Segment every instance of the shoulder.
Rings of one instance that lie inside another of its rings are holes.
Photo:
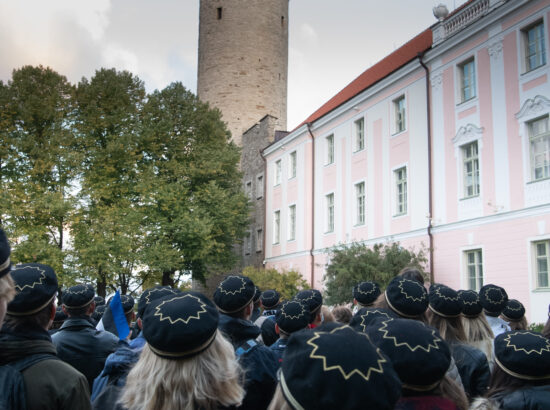
[[[72,387],[77,386],[87,385],[87,381],[84,375],[67,363],[57,358],[53,358],[44,360],[30,367],[23,372],[25,380],[29,382],[33,389],[40,387],[37,385],[45,385],[56,386],[53,390],[65,390]]]
[[[539,386],[535,387],[529,387],[509,392],[502,393],[494,397],[502,406],[504,408],[509,408],[514,409],[518,408],[532,409],[545,408],[550,401],[550,386]]]

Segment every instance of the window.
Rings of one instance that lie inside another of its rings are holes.
[[[222,19],[222,9],[223,11],[222,7],[218,7],[217,10],[217,19],[220,20]]]
[[[394,100],[395,125],[395,133],[403,132],[406,128],[406,117],[405,100],[405,96],[402,96]]]
[[[472,58],[463,63],[458,66],[459,72],[460,98],[460,102],[464,102],[473,98],[476,96],[475,60]]]
[[[363,225],[365,222],[365,184],[366,183],[362,182],[355,185],[356,197],[356,225]]]
[[[252,239],[251,234],[250,232],[247,232],[245,238],[245,254],[248,255],[251,253],[251,249],[252,245],[251,244]]]
[[[475,141],[462,147],[463,167],[463,179],[464,197],[466,198],[478,196],[480,192],[479,161],[478,152],[478,146],[477,141]]]
[[[525,66],[527,72],[546,64],[546,52],[544,30],[544,25],[542,21],[540,21],[523,30],[522,31],[525,54]]]
[[[534,120],[528,123],[528,127],[530,151],[531,180],[537,180],[550,177],[550,141],[549,118],[548,116]]]
[[[296,230],[296,205],[293,205],[289,206],[289,229],[288,240],[291,241],[295,240]]]
[[[256,185],[257,199],[261,198],[263,197],[264,189],[263,175],[258,175],[256,178]]]
[[[293,151],[290,155],[289,177],[290,178],[292,178],[296,177],[297,156],[297,155],[296,151]]]
[[[536,260],[536,282],[538,288],[549,287],[549,277],[550,255],[550,239],[545,241],[535,242]]]
[[[475,250],[467,251],[465,252],[466,260],[466,264],[468,275],[468,279],[469,289],[479,291],[483,284],[483,275],[482,252],[481,248]]]
[[[279,160],[275,162],[275,186],[281,184],[281,180],[282,164],[281,160]]]
[[[245,187],[245,192],[246,196],[250,199],[252,198],[252,181],[247,181]]]
[[[278,244],[280,240],[280,212],[279,210],[274,212],[273,227],[273,244]]]
[[[263,247],[263,230],[261,229],[257,229],[256,232],[256,252],[261,252]]]
[[[360,118],[354,122],[355,136],[355,152],[360,151],[364,149],[364,118]]]
[[[407,213],[407,171],[405,166],[394,171],[394,174],[396,186],[396,215],[402,215]]]
[[[326,198],[326,232],[329,233],[334,231],[334,194],[332,193],[327,195],[326,194],[325,200]]]
[[[334,135],[329,135],[331,136],[326,137],[326,150],[327,154],[326,159],[326,165],[332,164],[334,161]]]

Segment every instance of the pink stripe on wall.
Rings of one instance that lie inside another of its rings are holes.
[[[472,40],[465,43],[459,48],[454,51],[447,54],[442,60],[442,64],[444,65],[448,63],[456,58],[463,56],[462,55],[467,53],[474,48],[488,40],[488,35],[486,32],[479,35]],[[468,58],[467,54],[464,57],[464,58]]]
[[[454,146],[452,140],[456,134],[455,115],[454,75],[453,67],[448,67],[443,74],[443,105],[444,124],[445,154],[446,158],[445,163],[445,168],[446,182],[445,187],[437,187],[437,189],[445,189],[447,208],[446,212],[447,216],[447,222],[453,222],[457,220],[457,172]]]
[[[547,75],[545,74],[541,76],[523,84],[522,89],[524,92],[541,85],[546,83],[547,81]]]
[[[510,192],[514,193],[511,197],[511,209],[514,210],[524,207],[524,187],[521,140],[519,137],[519,131],[518,122],[514,116],[520,109],[517,55],[517,40],[516,33],[512,32],[506,36],[503,41],[503,51],[506,101],[506,111],[508,138],[509,166],[510,172]]]
[[[383,119],[379,119],[373,122],[373,146],[374,170],[375,174],[374,176],[375,184],[373,194],[376,195],[374,203],[374,209],[370,210],[370,212],[375,212],[375,215],[379,215],[379,217],[375,218],[374,235],[375,237],[383,235],[383,197],[382,199],[383,186],[382,147],[383,135],[382,131],[383,125]]]
[[[477,58],[478,60],[478,73],[479,81],[478,85],[479,93],[480,119],[480,123],[484,130],[482,137],[482,145],[483,143],[481,162],[481,193],[483,200],[483,215],[492,214],[496,200],[495,179],[494,143],[492,97],[490,68],[490,57],[486,47],[478,52]],[[490,201],[492,206],[488,205]]]
[[[335,207],[335,219],[336,227],[339,226],[341,227],[341,235],[342,241],[346,241],[346,219],[347,201],[349,193],[349,185],[352,183],[346,179],[347,154],[346,143],[347,139],[344,138],[340,139],[341,143],[341,161],[338,165],[341,171],[341,180],[342,192],[336,194],[341,196],[341,208]],[[335,197],[336,204],[339,201],[337,201]]]

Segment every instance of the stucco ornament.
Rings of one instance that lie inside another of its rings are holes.
[[[470,142],[475,140],[479,138],[479,135],[483,133],[484,129],[483,127],[478,127],[475,125],[470,123],[464,126],[461,126],[452,141],[454,145],[459,146]]]
[[[527,116],[532,117],[530,116],[535,116],[540,113],[547,112],[550,108],[550,100],[544,96],[538,95],[531,99],[527,99],[522,106],[521,110],[514,116],[518,119]]]

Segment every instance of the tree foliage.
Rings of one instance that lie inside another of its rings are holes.
[[[330,252],[330,262],[327,267],[325,278],[325,299],[329,305],[348,303],[352,300],[352,289],[360,281],[374,281],[383,289],[400,270],[406,267],[416,267],[425,275],[423,267],[427,260],[425,250],[404,249],[397,241],[389,244],[376,244],[371,247],[358,243],[354,243],[349,246],[332,248]]]
[[[247,276],[263,291],[270,289],[275,289],[280,293],[281,299],[288,300],[292,299],[298,291],[309,288],[307,281],[303,279],[300,273],[292,270],[280,272],[275,269],[258,269],[250,266],[243,269],[243,275]]]

